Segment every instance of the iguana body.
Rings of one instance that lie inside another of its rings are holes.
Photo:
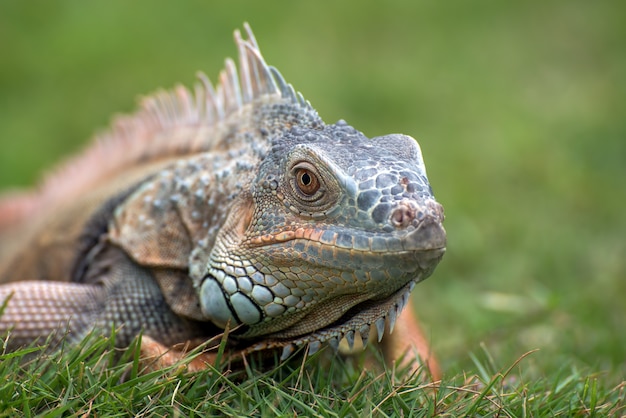
[[[314,110],[262,57],[249,28],[247,41],[235,32],[240,56],[240,77],[229,59],[215,91],[203,75],[193,94],[183,87],[145,99],[138,114],[118,120],[113,130],[46,183],[37,196],[21,196],[0,204],[0,219],[6,221],[0,236],[0,302],[11,296],[0,322],[0,333],[11,332],[6,344],[10,349],[53,334],[53,342],[65,338],[75,343],[94,328],[106,333],[117,326],[116,343],[123,347],[141,332],[160,347],[212,338],[231,327],[228,344],[233,353],[280,349],[286,358],[296,347],[307,345],[310,352],[327,342],[335,346],[343,336],[351,343],[356,333],[366,337],[371,326],[382,336],[385,320],[394,324],[414,284],[430,275],[445,251],[442,208],[433,198],[418,145],[410,136],[391,135],[369,139],[344,122],[326,126]]]

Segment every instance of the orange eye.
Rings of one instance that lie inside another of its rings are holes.
[[[296,184],[300,192],[301,192],[306,196],[312,196],[318,191],[320,187],[320,183],[318,178],[316,174],[309,170],[304,168],[298,168],[295,173],[296,180]]]

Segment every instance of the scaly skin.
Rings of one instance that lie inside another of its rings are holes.
[[[115,342],[123,347],[141,331],[147,336],[148,352],[159,352],[180,343],[210,339],[230,327],[229,348],[238,353],[279,349],[285,359],[296,347],[306,345],[311,353],[327,342],[336,347],[344,336],[351,347],[357,333],[366,340],[372,326],[381,339],[387,322],[392,329],[415,284],[429,276],[443,255],[446,241],[442,207],[434,200],[419,147],[413,138],[396,134],[369,139],[343,121],[326,126],[311,106],[273,68],[266,65],[248,28],[248,41],[235,34],[240,52],[240,79],[229,60],[215,92],[205,78],[194,94],[183,88],[148,99],[138,114],[122,120],[96,151],[89,151],[70,165],[70,173],[98,166],[98,172],[85,179],[70,179],[68,174],[59,174],[37,197],[17,199],[23,209],[22,220],[0,237],[22,237],[0,262],[0,302],[11,296],[0,322],[0,333],[12,330],[7,345],[11,348],[51,335],[57,343],[63,337],[75,342],[93,328],[106,332],[123,324]],[[0,219],[15,218],[15,204],[0,204]]]

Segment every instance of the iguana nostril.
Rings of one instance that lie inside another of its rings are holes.
[[[404,202],[400,202],[397,207],[392,210],[391,217],[391,221],[394,226],[398,228],[405,228],[410,225],[415,218],[416,214],[416,210],[410,205]]]

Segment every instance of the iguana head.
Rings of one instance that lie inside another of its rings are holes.
[[[414,285],[430,275],[445,252],[446,236],[443,227],[443,209],[434,199],[418,143],[411,137],[395,134],[370,139],[342,121],[331,126],[320,123],[293,126],[272,136],[270,150],[262,161],[249,192],[233,210],[217,239],[199,292],[203,312],[218,326],[245,324],[236,334],[241,338],[264,337],[259,349],[274,345],[287,347],[287,353],[296,345],[308,343],[315,347],[325,341],[337,342],[346,334],[350,340],[356,331],[364,335],[374,324],[382,335],[385,318],[394,321]]]
[[[413,138],[397,134],[369,138],[342,121],[332,125],[324,124],[309,103],[286,82],[278,72],[263,61],[251,32],[248,42],[236,34],[240,52],[241,78],[237,81],[232,70],[224,79],[222,91],[234,91],[238,100],[218,100],[235,103],[239,126],[243,114],[247,115],[246,131],[242,133],[240,125],[237,138],[247,141],[258,162],[253,168],[246,167],[246,180],[252,179],[248,187],[242,188],[230,205],[229,212],[209,252],[205,256],[192,258],[197,261],[192,274],[203,316],[219,327],[241,325],[231,336],[251,344],[254,350],[282,346],[286,356],[297,346],[308,343],[311,351],[327,341],[334,345],[345,336],[350,342],[358,331],[363,338],[374,325],[381,338],[386,318],[393,324],[414,285],[430,275],[445,252],[446,236],[443,227],[443,209],[434,199],[419,146]]]

